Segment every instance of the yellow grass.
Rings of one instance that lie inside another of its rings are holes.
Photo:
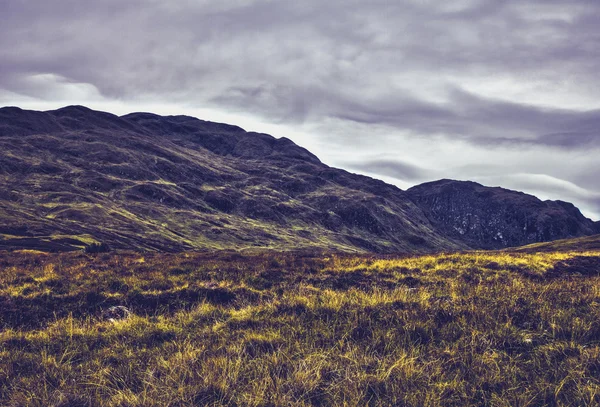
[[[125,253],[90,255],[74,253],[60,255],[21,252],[0,254],[0,406],[15,406],[459,406],[598,406],[600,401],[600,252],[532,253],[481,252],[396,258],[338,255],[316,257],[278,253],[245,255],[229,252],[169,255]],[[134,313],[127,319],[111,321],[101,315],[112,305],[124,305]]]

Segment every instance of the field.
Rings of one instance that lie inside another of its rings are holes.
[[[325,254],[267,253],[240,254],[235,252],[161,254],[124,252],[95,254],[78,252],[57,254],[24,251],[0,254],[0,405],[52,407],[114,406],[504,406],[600,406],[600,251],[532,252],[477,252],[414,257],[381,257]],[[127,318],[106,315],[109,307],[122,305],[132,313]]]

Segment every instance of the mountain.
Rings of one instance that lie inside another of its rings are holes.
[[[173,251],[207,248],[218,249],[269,248],[283,250],[305,249],[389,252],[453,250],[467,247],[438,233],[404,191],[381,181],[329,167],[308,151],[285,138],[243,131],[240,127],[209,122],[186,116],[162,116],[146,113],[135,113],[120,117],[79,106],[71,106],[54,111],[36,112],[12,107],[0,109],[0,248],[32,248],[48,250],[70,250],[95,242],[103,242],[114,248]]]
[[[541,202],[537,198],[516,192],[447,180],[425,184],[405,191],[381,181],[327,166],[311,153],[288,139],[246,131],[239,127],[205,121],[186,116],[163,116],[147,113],[133,113],[121,117],[80,106],[70,106],[58,110],[39,112],[10,107],[0,109],[0,249],[29,248],[47,250],[71,250],[102,242],[119,249],[175,251],[202,249],[238,249],[321,250],[388,252],[426,252],[505,247],[541,241],[600,233],[599,227],[583,217],[573,205],[560,202]]]
[[[534,196],[497,187],[486,187],[474,182],[466,181],[442,180],[426,183],[409,189],[407,193],[415,203],[421,207],[434,227],[448,238],[461,241],[473,248],[496,249],[567,238],[592,235],[600,232],[598,224],[585,217],[573,204],[561,201],[542,201]]]

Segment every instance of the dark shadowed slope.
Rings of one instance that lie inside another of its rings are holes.
[[[172,251],[203,248],[337,249],[387,252],[453,250],[465,247],[436,233],[419,208],[399,189],[383,182],[325,166],[314,155],[285,138],[277,139],[268,135],[246,132],[239,127],[203,121],[187,116],[163,117],[146,113],[135,113],[121,117],[72,105],[55,111],[35,112],[12,108],[0,109],[0,247],[62,250],[76,248],[95,241],[105,242],[116,248],[151,249]]]
[[[425,212],[428,218],[440,232],[450,238],[462,241],[472,247],[491,249],[524,245],[537,242],[542,242],[571,237],[589,236],[599,232],[596,223],[587,218],[572,204],[560,201],[542,201],[535,197],[524,193],[498,188],[484,187],[478,183],[448,180],[441,180],[412,187],[407,191],[409,195]]]

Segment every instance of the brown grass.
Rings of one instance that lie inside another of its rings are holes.
[[[0,253],[0,406],[396,406],[600,406],[600,252],[511,254],[490,252],[398,258],[260,253],[245,256],[232,252],[168,254],[115,253],[90,255],[80,253],[48,254],[33,252]],[[102,318],[104,310],[113,305],[124,305],[134,313],[129,319],[113,321]]]

